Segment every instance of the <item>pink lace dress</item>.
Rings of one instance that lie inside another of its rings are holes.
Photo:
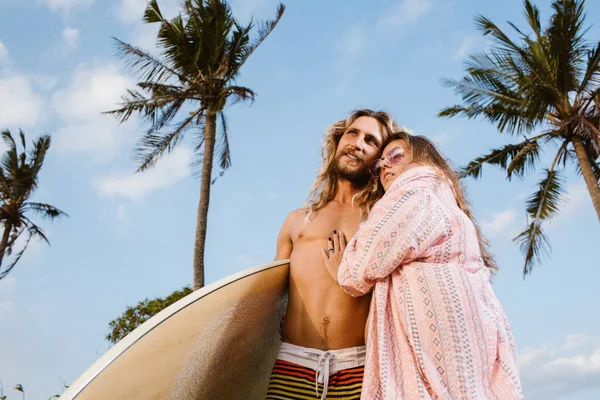
[[[503,400],[522,399],[523,395],[518,372],[515,341],[506,316],[492,289],[489,270],[482,262],[475,229],[469,218],[458,208],[451,184],[438,176],[433,168],[424,166],[410,169],[396,179],[382,199],[373,208],[368,219],[349,242],[339,269],[338,279],[342,288],[354,297],[373,292],[368,328],[367,351],[362,399],[436,399],[477,400],[492,399]]]

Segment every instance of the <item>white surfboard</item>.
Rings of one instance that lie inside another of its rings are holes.
[[[290,260],[283,260],[249,269],[230,276],[192,293],[154,316],[124,338],[102,356],[61,395],[62,400],[109,400],[164,399],[181,400],[216,399],[237,399],[250,400],[263,398],[266,393],[271,369],[275,361],[280,344],[279,325],[287,304],[287,285]]]

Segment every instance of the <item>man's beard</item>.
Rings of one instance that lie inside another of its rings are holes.
[[[350,182],[354,187],[359,188],[365,187],[370,178],[370,172],[365,160],[361,159],[357,160],[363,164],[357,168],[359,169],[350,169],[341,165],[340,164],[341,158],[347,153],[343,153],[336,157],[330,166],[329,170],[330,174],[346,180]]]

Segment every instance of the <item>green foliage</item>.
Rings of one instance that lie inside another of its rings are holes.
[[[129,306],[122,315],[109,323],[110,333],[105,336],[107,340],[114,344],[116,343],[146,321],[170,305],[181,299],[194,291],[191,288],[186,286],[180,290],[174,292],[165,298],[145,299],[133,307]]]
[[[529,221],[526,229],[514,239],[519,245],[525,257],[524,276],[530,273],[533,267],[550,248],[541,224],[559,213],[564,182],[559,176],[559,168],[564,169],[568,161],[573,162],[578,170],[600,183],[600,42],[590,43],[583,38],[585,17],[583,0],[554,0],[552,4],[553,14],[543,30],[538,9],[530,0],[524,0],[524,7],[530,33],[525,33],[514,24],[509,22],[519,40],[514,40],[489,19],[482,16],[476,17],[476,25],[483,35],[491,37],[492,47],[485,53],[470,56],[466,64],[466,75],[460,80],[444,80],[463,99],[463,104],[447,107],[439,113],[440,117],[463,116],[469,118],[484,118],[494,124],[501,133],[507,133],[525,139],[490,151],[486,154],[473,160],[461,171],[463,177],[470,176],[476,179],[481,177],[483,164],[494,165],[505,171],[509,180],[514,176],[522,178],[538,168],[541,152],[545,149],[558,148],[551,166],[545,170],[537,190],[528,200],[526,206]],[[600,186],[586,181],[592,199],[600,218]],[[583,146],[585,150],[575,152],[575,146]],[[533,133],[541,127],[541,132]]]
[[[38,178],[51,143],[50,135],[42,135],[33,142],[33,147],[28,150],[24,133],[20,130],[19,137],[23,151],[19,153],[14,139],[9,130],[4,130],[0,135],[8,147],[8,149],[0,161],[0,220],[3,230],[0,242],[0,279],[6,277],[19,260],[26,250],[31,239],[36,238],[50,244],[43,230],[29,219],[28,214],[33,213],[51,220],[66,215],[64,212],[48,204],[33,202],[28,201],[38,186]],[[3,260],[12,254],[16,241],[22,234],[25,239],[23,248],[14,257],[11,263],[7,266],[2,266]]]

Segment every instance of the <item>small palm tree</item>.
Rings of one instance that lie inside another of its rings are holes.
[[[539,10],[528,0],[524,0],[525,14],[532,33],[526,34],[510,22],[521,40],[516,43],[490,20],[482,16],[476,18],[477,27],[486,35],[491,35],[493,46],[489,52],[469,57],[465,76],[461,81],[446,80],[463,99],[463,104],[447,108],[440,112],[441,117],[465,116],[469,118],[482,117],[495,124],[499,131],[522,137],[518,144],[509,144],[494,150],[472,161],[462,170],[463,176],[481,177],[483,164],[495,165],[505,170],[509,180],[514,176],[521,178],[538,167],[541,152],[555,145],[558,149],[548,168],[544,170],[536,192],[527,200],[528,227],[515,238],[525,256],[524,277],[551,247],[542,229],[542,222],[550,219],[560,211],[564,180],[562,172],[568,162],[572,162],[583,176],[595,209],[600,219],[600,89],[600,42],[590,43],[583,38],[585,17],[583,0],[555,0],[552,4],[553,14],[545,30],[541,27]]]
[[[64,212],[48,204],[28,201],[38,186],[39,173],[42,167],[51,142],[50,136],[44,135],[33,142],[33,146],[28,155],[24,132],[20,131],[20,136],[23,152],[18,155],[16,143],[10,132],[7,130],[0,133],[2,138],[8,146],[8,149],[1,159],[0,172],[0,221],[3,227],[3,233],[0,242],[0,281],[12,270],[26,250],[31,239],[35,237],[50,244],[43,230],[29,219],[28,214],[32,212],[52,220],[61,216],[67,216]],[[5,257],[10,256],[16,241],[23,233],[26,237],[23,248],[16,254],[13,261],[6,268],[2,265]]]
[[[163,17],[156,0],[150,0],[143,17],[146,23],[160,23],[157,44],[162,50],[162,58],[157,58],[146,51],[115,39],[117,43],[119,54],[140,77],[137,90],[128,90],[121,108],[108,112],[115,115],[120,123],[126,122],[133,113],[138,113],[151,125],[141,140],[136,152],[139,163],[138,171],[143,171],[153,166],[165,152],[170,152],[182,139],[186,132],[192,130],[196,138],[196,147],[202,167],[201,172],[200,197],[197,213],[197,224],[194,251],[194,289],[204,287],[204,253],[214,152],[217,144],[217,123],[221,126],[220,142],[218,146],[218,161],[223,171],[231,165],[226,118],[223,111],[226,104],[254,100],[255,94],[252,90],[235,84],[241,68],[250,56],[273,30],[283,14],[285,7],[280,3],[274,20],[260,23],[256,37],[252,39],[251,34],[254,24],[241,25],[233,16],[226,0],[184,0],[183,13],[169,21]],[[177,116],[182,117],[178,122],[171,124]]]

